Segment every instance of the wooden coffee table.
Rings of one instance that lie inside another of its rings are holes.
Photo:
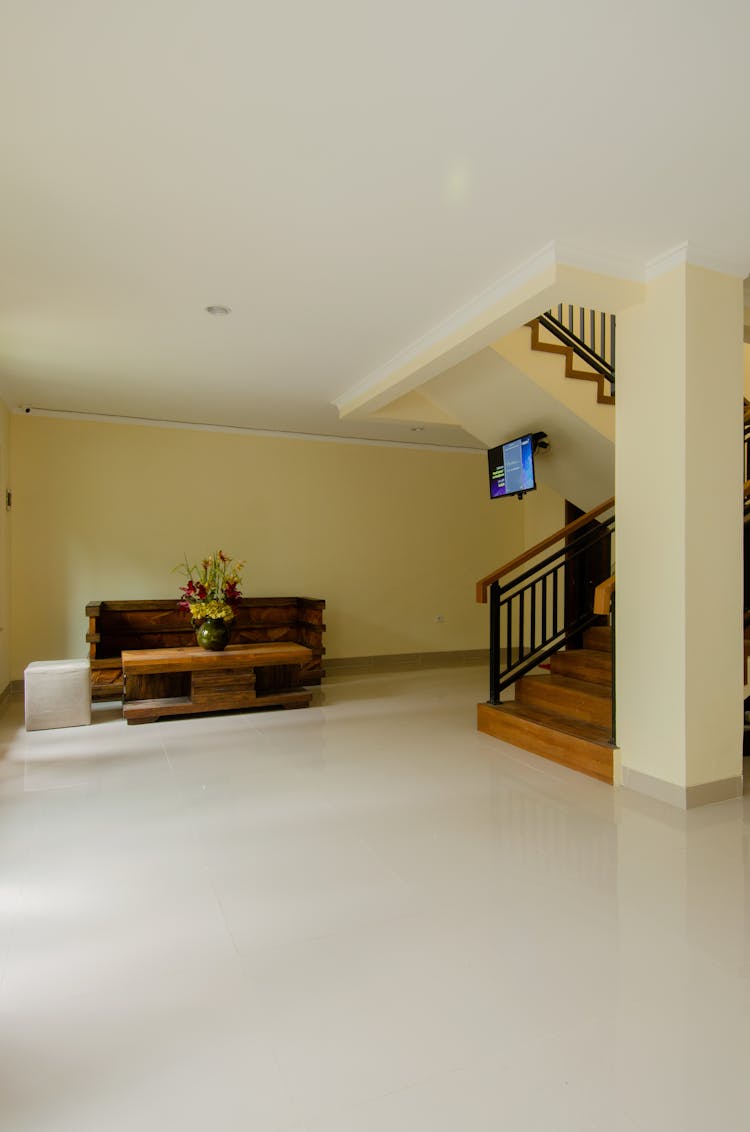
[[[312,694],[301,686],[300,668],[312,660],[312,650],[296,643],[268,643],[256,645],[236,645],[217,652],[191,647],[122,651],[122,665],[124,682],[123,715],[128,724],[152,722],[165,716],[179,716],[205,712],[261,708],[280,705],[286,708],[308,707]]]

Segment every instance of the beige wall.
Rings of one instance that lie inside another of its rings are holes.
[[[5,505],[5,495],[9,482],[9,424],[10,416],[4,404],[0,401],[0,694],[7,688],[10,678],[11,629],[10,622],[11,610],[10,593],[10,518]]]
[[[524,549],[529,549],[561,528],[565,525],[565,498],[547,485],[540,484],[537,489],[524,497],[523,504],[524,534]]]
[[[180,580],[171,570],[185,552],[193,560],[218,547],[246,561],[244,592],[249,595],[300,594],[325,598],[328,657],[482,648],[487,642],[486,608],[474,603],[474,582],[523,548],[523,507],[499,507],[488,500],[486,453],[448,452],[57,419],[13,414],[10,421],[13,450],[13,676],[18,679],[30,659],[86,655],[84,606],[90,600],[172,596]]]
[[[565,360],[560,354],[552,354],[532,349],[530,330],[525,325],[492,344],[492,349],[516,367],[530,379],[573,412],[609,441],[614,442],[615,434],[615,414],[613,406],[597,403],[596,383],[578,379],[565,377]],[[576,358],[576,367],[585,371],[588,367]],[[554,342],[552,336],[543,331],[543,340]]]
[[[742,459],[742,328],[741,281],[695,267],[680,267],[648,284],[646,301],[618,318],[618,437],[616,453],[618,550],[617,577],[617,703],[623,782],[632,784],[632,772],[676,787],[670,798],[707,783],[738,780],[742,772],[742,540],[741,509]]]

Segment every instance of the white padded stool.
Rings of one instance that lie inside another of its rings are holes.
[[[88,659],[33,661],[26,667],[24,676],[25,712],[26,731],[86,725],[91,723],[90,663]]]

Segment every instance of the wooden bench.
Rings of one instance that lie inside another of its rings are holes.
[[[159,649],[195,646],[195,634],[188,615],[179,609],[175,598],[92,602],[85,606],[90,628],[86,636],[90,649],[92,700],[119,699],[123,693],[121,654],[123,650]],[[304,685],[318,685],[324,673],[323,668],[324,600],[304,597],[242,598],[232,625],[231,645],[250,645],[276,643],[295,643],[310,649],[310,658],[302,665],[301,678]],[[294,674],[290,668],[282,665],[265,671],[260,679],[264,692],[290,687]]]
[[[166,716],[182,716],[197,713],[278,706],[293,708],[309,706],[312,694],[300,685],[300,670],[311,660],[311,650],[298,644],[269,643],[252,646],[235,645],[217,653],[196,646],[146,650],[125,650],[121,653],[124,684],[123,716],[129,724],[151,722]],[[294,672],[290,685],[283,689],[263,690],[258,691],[258,682],[263,673],[281,669]]]

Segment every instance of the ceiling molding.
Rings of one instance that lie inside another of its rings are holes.
[[[373,402],[382,397],[386,382],[413,366],[434,364],[425,357],[458,332],[474,333],[471,324],[487,317],[493,308],[546,270],[556,271],[562,267],[578,269],[592,274],[641,285],[683,264],[689,264],[732,276],[746,278],[750,266],[684,242],[646,261],[641,259],[578,247],[563,240],[549,242],[530,255],[393,357],[337,396],[332,403],[343,418],[368,399]]]
[[[557,263],[617,278],[638,282],[648,282],[679,266],[687,264],[702,267],[719,273],[745,279],[750,273],[750,264],[739,259],[716,253],[687,241],[681,243],[645,261],[637,258],[632,258],[578,248],[563,241],[557,241],[555,246]]]
[[[230,426],[108,414],[62,410],[33,407],[17,407],[10,410],[13,415],[42,417],[46,418],[121,425],[130,425],[155,428],[210,432],[259,437],[341,444],[349,444],[379,447],[434,451],[459,454],[486,455],[485,448],[454,445],[445,445],[415,442],[375,439],[286,431],[258,429],[239,426]]]
[[[341,411],[348,403],[369,392],[396,371],[409,365],[427,351],[503,300],[543,271],[556,266],[555,243],[548,243],[529,256],[510,271],[501,276],[490,285],[382,365],[340,394],[332,403]]]
[[[577,247],[564,241],[555,241],[556,260],[558,264],[633,282],[644,282],[644,266],[641,260],[624,256]]]
[[[738,278],[745,279],[750,271],[750,264],[740,260],[721,255],[686,241],[647,261],[644,267],[644,278],[647,283],[679,266],[686,265],[701,267],[722,274]]]

